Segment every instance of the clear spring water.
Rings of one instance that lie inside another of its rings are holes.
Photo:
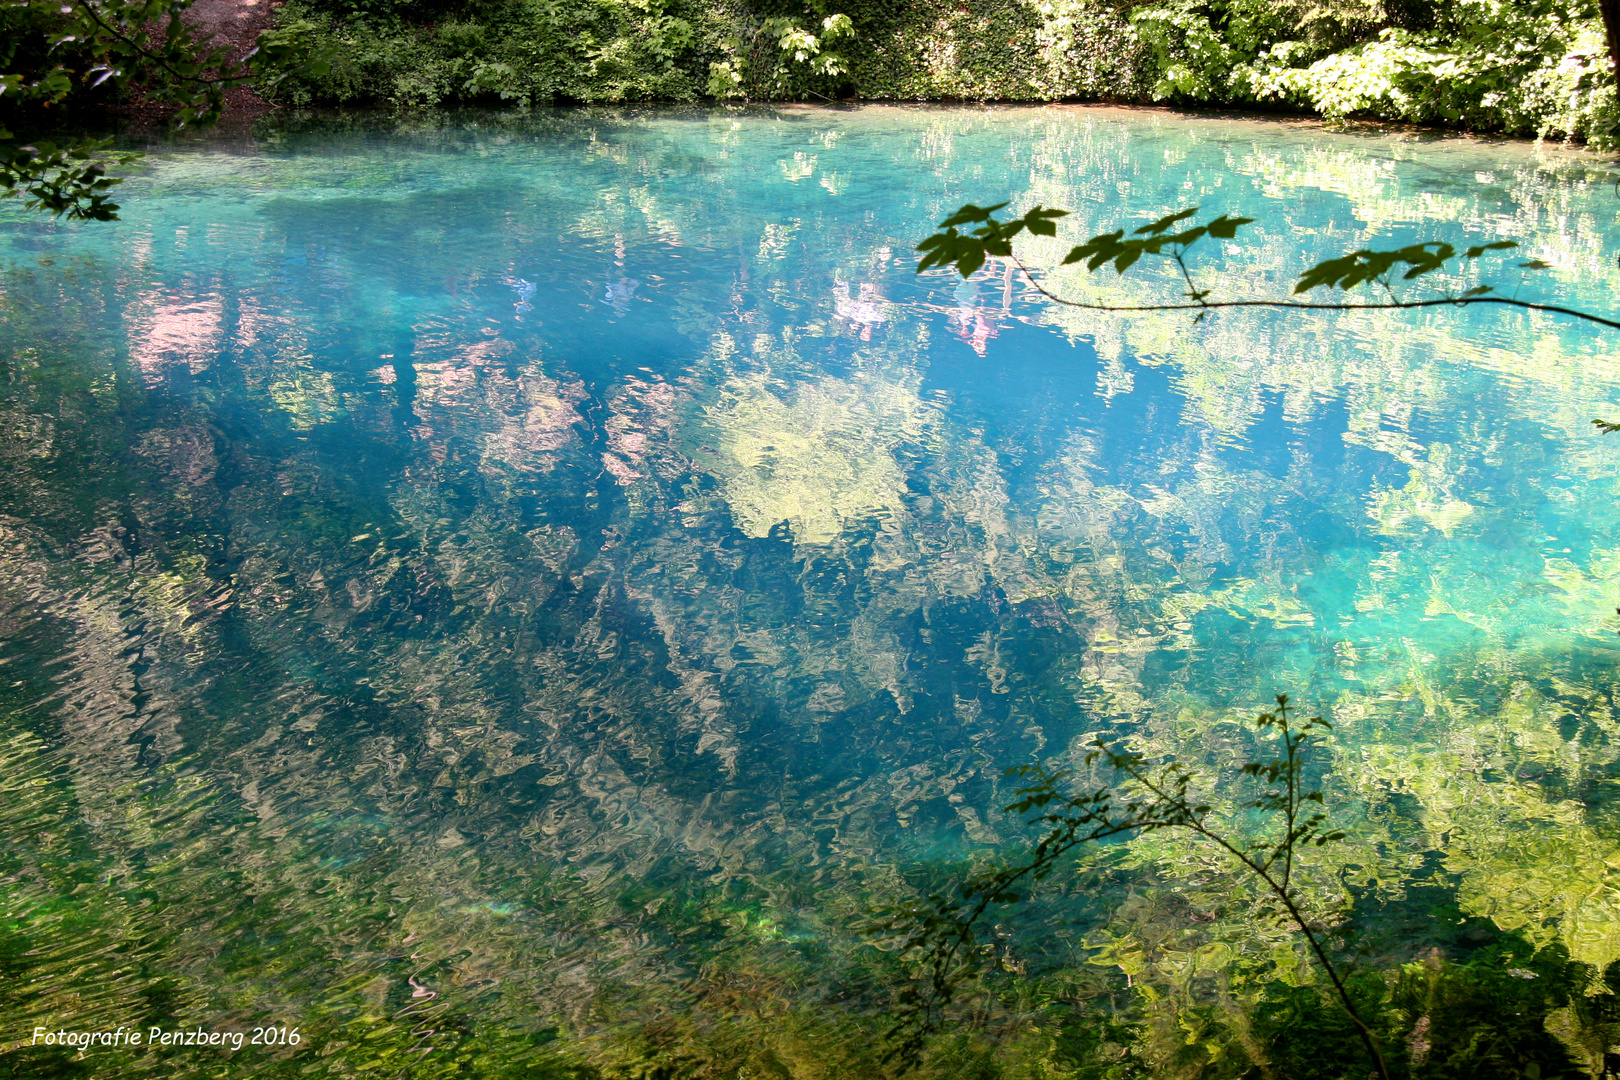
[[[1110,316],[1054,308],[997,265],[969,280],[914,273],[913,245],[963,201],[1069,207],[1059,239],[1024,245],[1031,264],[1052,266],[1074,240],[1194,204],[1260,219],[1235,243],[1193,261],[1202,281],[1229,295],[1281,295],[1304,265],[1373,242],[1514,240],[1554,268],[1524,276],[1505,258],[1483,271],[1501,290],[1608,311],[1620,279],[1620,199],[1605,161],[1551,150],[1102,109],[869,109],[591,113],[295,126],[247,142],[158,148],[124,188],[121,223],[71,226],[0,207],[0,814],[5,823],[2,1046],[26,1044],[33,1029],[298,1027],[299,1046],[90,1051],[94,1072],[31,1046],[16,1059],[78,1075],[525,1075],[569,1061],[638,1076],[728,1061],[748,1075],[856,1075],[876,1065],[884,1006],[906,972],[858,932],[873,907],[906,899],[1020,834],[1003,769],[1031,761],[1070,765],[1097,733],[1198,764],[1222,806],[1242,794],[1232,768],[1253,751],[1244,722],[1281,690],[1337,725],[1322,765],[1330,808],[1352,833],[1309,866],[1322,904],[1395,905],[1421,879],[1462,911],[1601,967],[1620,955],[1620,717],[1612,697],[1620,595],[1619,437],[1597,436],[1589,419],[1620,416],[1619,339],[1555,318],[1477,309],[1393,315]],[[1285,978],[1300,962],[1289,934],[1253,920],[1247,885],[1206,849],[1161,838],[1113,851],[1003,924],[1006,978],[1076,995],[1239,970]],[[1075,298],[1174,298],[1178,282],[1145,262],[1125,277],[1061,272],[1051,287]]]

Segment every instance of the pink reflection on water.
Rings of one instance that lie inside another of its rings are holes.
[[[644,476],[649,458],[659,446],[667,446],[673,421],[674,388],[659,379],[644,379],[632,376],[613,397],[610,417],[607,422],[608,450],[602,455],[603,467],[621,487]]]
[[[876,283],[861,282],[854,297],[850,293],[850,286],[847,282],[837,281],[834,291],[835,319],[849,323],[858,330],[862,341],[870,341],[873,328],[889,320],[888,305]]]
[[[223,304],[218,294],[184,295],[150,290],[141,293],[131,305],[126,317],[130,338],[130,359],[150,386],[162,382],[171,366],[184,364],[194,376],[210,367],[218,356],[222,342]]]
[[[485,399],[498,419],[482,438],[484,467],[501,466],[520,472],[550,472],[557,464],[560,453],[579,441],[575,426],[584,420],[579,408],[586,396],[584,384],[576,380],[567,382],[536,374],[527,374],[515,379],[491,375],[485,388]]]
[[[1014,264],[991,256],[983,270],[958,283],[954,291],[955,305],[948,315],[947,322],[952,332],[982,358],[986,354],[989,341],[999,336],[1001,320],[1009,316],[1011,311]],[[999,308],[986,307],[981,297],[981,286],[995,281],[999,277],[1001,286],[1001,303]]]

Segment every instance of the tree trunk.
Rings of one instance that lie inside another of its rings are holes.
[[[1620,0],[1598,0],[1598,5],[1604,24],[1609,57],[1613,67],[1613,77],[1620,93]]]

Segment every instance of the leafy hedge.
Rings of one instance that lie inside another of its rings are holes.
[[[851,97],[899,100],[1053,100],[1067,98],[1149,100],[1152,77],[1147,48],[1130,39],[1125,14],[1094,0],[869,0],[856,12],[755,8],[730,0],[522,0],[439,13],[415,6],[356,8],[325,0],[291,0],[280,12],[281,26],[331,50],[331,69],[322,76],[291,80],[277,94],[292,104],[379,103],[413,106],[472,101],[543,102],[695,101],[700,99],[809,100]]]
[[[1207,5],[1191,0],[1171,0],[1132,11],[1132,30],[1153,49],[1158,77],[1155,98],[1236,104],[1276,102],[1312,110],[1331,119],[1359,115],[1518,136],[1573,138],[1611,146],[1618,115],[1601,22],[1589,3],[1556,4],[1541,0],[1459,0],[1392,11],[1388,5],[1350,1],[1327,6],[1222,0]]]
[[[330,70],[285,81],[274,94],[292,104],[384,103],[408,107],[479,101],[507,103],[831,99],[1024,101],[1069,99],[1281,107],[1335,117],[1366,116],[1521,136],[1572,138],[1609,146],[1619,117],[1608,72],[1601,25],[1587,0],[1566,7],[1541,0],[1284,0],[1160,0],[1131,7],[1098,0],[562,0],[290,0],[278,14],[282,33],[328,50]]]

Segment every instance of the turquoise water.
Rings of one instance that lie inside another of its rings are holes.
[[[914,244],[963,201],[1067,206],[1061,236],[1022,248],[1031,265],[1053,266],[1073,241],[1189,205],[1258,218],[1246,240],[1193,264],[1219,292],[1281,296],[1305,265],[1374,242],[1514,240],[1554,268],[1525,278],[1505,259],[1484,271],[1503,291],[1607,312],[1619,281],[1620,204],[1608,162],[1572,152],[1155,113],[1058,108],[556,113],[266,129],[249,141],[158,148],[124,187],[121,223],[50,224],[7,204],[0,222],[0,695],[8,916],[3,1044],[39,1068],[79,1066],[27,1044],[33,1027],[298,1027],[298,1046],[87,1052],[98,1075],[569,1075],[570,1063],[612,1075],[864,1075],[878,1067],[884,1014],[907,969],[859,931],[876,906],[914,898],[1019,836],[1007,766],[1073,763],[1098,733],[1197,764],[1221,806],[1238,798],[1247,719],[1281,690],[1337,726],[1322,766],[1331,809],[1352,835],[1306,867],[1322,905],[1388,910],[1423,883],[1472,916],[1601,968],[1620,956],[1620,720],[1613,697],[1620,591],[1619,445],[1588,422],[1620,415],[1616,339],[1557,318],[1476,309],[1395,315],[1111,316],[1054,307],[997,264],[968,280],[915,272]],[[1003,974],[1041,1000],[1005,999],[983,1029],[998,1054],[1033,1054],[1028,1020],[1049,1002],[1156,987],[1173,998],[1230,969],[1260,979],[1309,977],[1288,932],[1254,920],[1249,885],[1197,844],[1161,837],[1116,848],[1000,925]],[[1145,263],[1124,278],[1063,271],[1046,280],[1064,296],[1144,301],[1182,286]]]

